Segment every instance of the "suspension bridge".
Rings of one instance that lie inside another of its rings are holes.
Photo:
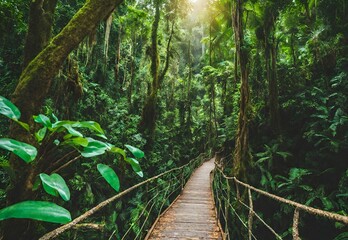
[[[238,221],[242,231],[241,239],[257,239],[253,230],[255,224],[264,226],[274,239],[285,239],[262,218],[262,213],[258,213],[255,209],[254,202],[255,194],[265,197],[280,204],[284,204],[293,208],[292,224],[289,228],[293,239],[300,240],[299,224],[301,221],[300,212],[315,216],[348,226],[348,217],[338,214],[310,207],[272,194],[254,187],[233,177],[227,176],[215,161],[202,154],[185,165],[169,170],[135,185],[104,201],[78,217],[71,222],[56,229],[42,236],[39,240],[46,240],[64,236],[75,230],[74,239],[80,226],[90,227],[95,231],[103,231],[103,227],[97,227],[93,224],[84,223],[93,216],[107,214],[101,210],[139,190],[146,193],[141,198],[142,202],[139,213],[136,218],[129,222],[125,229],[115,229],[106,237],[94,239],[138,239],[153,240],[162,239],[166,240],[175,239],[230,239],[231,229],[237,226],[230,226]],[[246,210],[247,214],[240,214],[242,207]],[[67,239],[66,236],[60,239]]]
[[[149,235],[145,239],[153,240],[164,239],[221,239],[221,234],[214,209],[214,205],[211,188],[210,179],[210,173],[214,168],[214,159],[206,162],[195,171],[186,185],[182,193],[166,212],[162,215],[151,230]]]

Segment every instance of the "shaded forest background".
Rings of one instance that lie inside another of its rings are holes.
[[[97,121],[103,128],[110,142],[118,146],[129,144],[144,150],[146,156],[140,163],[145,179],[182,164],[203,152],[225,157],[221,163],[227,170],[253,185],[289,199],[314,207],[346,215],[348,211],[348,18],[346,0],[229,1],[225,0],[187,2],[182,0],[127,1],[103,16],[99,24],[83,28],[86,37],[69,53],[53,78],[40,80],[49,82],[41,96],[30,96],[34,92],[27,91],[23,96],[41,103],[29,111],[25,102],[18,100],[18,81],[31,73],[23,72],[28,65],[68,23],[85,2],[79,0],[3,1],[0,6],[0,95],[14,100],[33,129],[38,129],[31,119],[32,115],[42,113],[48,116],[53,113],[60,119]],[[68,203],[56,201],[70,210],[73,216],[77,216],[114,193],[100,179],[93,166],[105,162],[114,167],[121,181],[121,188],[124,189],[142,180],[117,158],[106,155],[76,161],[59,171],[66,180],[72,192],[72,200]],[[144,191],[136,193],[123,202],[104,211],[95,221],[106,223],[105,239],[117,228],[119,232],[142,212]],[[0,205],[2,209],[8,203],[44,195],[40,191],[34,194],[13,193],[13,185],[22,184],[16,175],[20,169],[10,161],[10,154],[0,150]],[[348,230],[346,226],[304,216],[303,234],[303,239],[348,239]],[[290,238],[292,210],[275,204],[258,198],[260,209],[265,211],[264,217],[281,231],[285,239]],[[12,128],[7,119],[0,117],[0,137],[19,136],[22,140],[27,138]],[[100,239],[100,232],[80,232],[78,237],[71,233],[64,239],[83,239],[86,233],[90,239]],[[42,235],[55,226],[37,223],[31,237]],[[71,151],[64,148],[53,151],[58,159]],[[28,88],[40,92],[43,86],[39,84]],[[75,156],[76,152],[65,159],[66,163]],[[265,240],[269,236],[261,230]]]

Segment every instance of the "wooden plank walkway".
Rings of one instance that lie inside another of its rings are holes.
[[[215,213],[210,182],[210,173],[214,166],[214,159],[209,160],[211,161],[206,162],[194,172],[185,187],[182,194],[170,208],[165,213],[159,220],[155,226],[148,240],[156,240],[163,239],[167,240],[184,239],[196,240],[199,239],[222,239],[218,226]]]

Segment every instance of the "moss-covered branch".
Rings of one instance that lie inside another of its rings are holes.
[[[171,29],[170,35],[167,43],[166,52],[166,58],[165,65],[159,77],[159,85],[160,87],[162,83],[169,68],[170,63],[171,51],[171,43],[173,38],[174,32],[175,21],[173,20],[172,24]]]
[[[110,14],[113,9],[123,1],[121,0],[89,0],[76,14],[73,18],[63,29],[57,36],[53,38],[49,45],[26,67],[22,73],[18,84],[13,95],[13,102],[22,110],[22,120],[26,121],[30,120],[31,116],[38,113],[51,85],[51,80],[58,72],[61,66],[71,51],[75,49],[84,38],[87,35],[91,32],[100,21]]]

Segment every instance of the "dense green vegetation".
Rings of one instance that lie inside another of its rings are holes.
[[[147,178],[184,164],[201,153],[226,157],[220,162],[227,174],[237,176],[253,185],[286,198],[314,207],[344,215],[348,213],[348,3],[344,0],[285,0],[281,1],[233,0],[138,0],[125,2],[110,0],[61,0],[13,1],[1,0],[0,5],[0,92],[0,104],[6,103],[9,98],[17,108],[11,116],[1,106],[0,129],[0,208],[24,201],[43,200],[68,209],[74,218],[115,193]],[[92,220],[104,227],[103,238],[114,236],[117,240],[130,225],[135,237],[138,233],[141,223],[133,222],[146,208],[143,203],[148,189],[143,188],[114,205],[110,206]],[[5,239],[35,239],[58,226],[50,223],[17,219],[1,222]],[[348,239],[348,227],[341,224],[304,216],[302,239]],[[264,214],[264,218],[281,232],[284,239],[289,239],[293,210],[261,198],[254,200]],[[100,231],[87,230],[68,233],[63,239],[100,239]],[[28,147],[7,139],[26,143],[38,150],[34,156],[10,154],[14,144],[26,152]],[[256,225],[256,231],[260,239],[271,239],[270,235]],[[234,232],[230,239],[248,239],[242,232]],[[110,187],[105,181],[115,183],[117,177],[119,183]],[[29,129],[24,128],[18,121],[28,123]],[[70,190],[68,199],[66,187]]]

